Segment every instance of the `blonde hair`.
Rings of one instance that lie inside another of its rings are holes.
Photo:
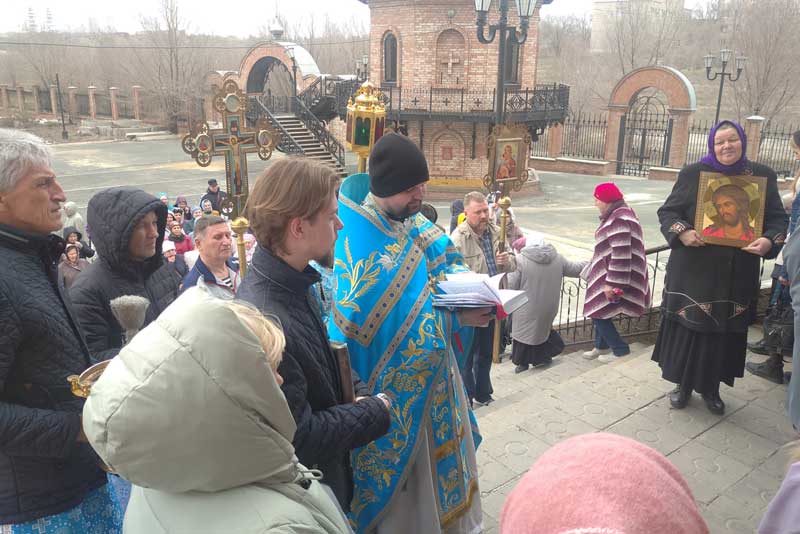
[[[307,158],[286,158],[271,164],[259,178],[250,194],[245,211],[252,230],[259,244],[273,252],[282,252],[289,223],[294,218],[308,219],[316,216],[325,206],[339,186],[339,177],[332,168]]]
[[[266,317],[255,307],[240,301],[226,301],[225,306],[235,313],[238,318],[254,333],[259,340],[267,358],[269,364],[273,371],[277,369],[282,359],[283,352],[285,347],[285,337],[281,328],[273,321]]]

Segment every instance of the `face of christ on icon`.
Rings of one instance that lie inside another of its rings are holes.
[[[727,184],[718,188],[712,196],[712,201],[717,213],[714,224],[703,229],[702,234],[708,236],[740,240],[748,243],[754,241],[754,232],[749,222],[749,197],[743,189],[733,184]]]

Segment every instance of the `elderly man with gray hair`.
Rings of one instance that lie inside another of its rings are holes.
[[[61,204],[67,199],[51,167],[51,151],[40,138],[18,130],[0,129],[0,273],[0,407],[0,530],[4,533],[119,532],[122,524],[121,509],[95,454],[87,442],[81,424],[82,401],[71,394],[66,377],[82,373],[91,364],[88,351],[57,274],[57,262],[65,247],[64,241],[53,233],[61,228]]]

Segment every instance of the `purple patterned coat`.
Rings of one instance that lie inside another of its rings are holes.
[[[651,296],[648,280],[648,273],[642,229],[635,212],[621,201],[610,206],[609,212],[602,221],[595,235],[596,242],[594,254],[585,276],[588,285],[584,307],[584,316],[596,319],[609,319],[621,313],[633,317],[641,316],[650,305]],[[621,289],[623,293],[620,299],[614,302],[609,301],[603,290],[607,286]]]

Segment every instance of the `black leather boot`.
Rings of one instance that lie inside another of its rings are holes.
[[[778,384],[784,384],[783,361],[781,354],[772,354],[765,362],[758,364],[751,362],[746,362],[746,369],[753,374]]]
[[[708,409],[712,414],[719,415],[723,415],[725,410],[725,405],[720,396],[718,391],[714,393],[702,394],[702,396]]]
[[[767,347],[765,341],[765,337],[760,340],[752,343],[747,343],[747,349],[754,353],[764,355],[768,355],[769,351]]]
[[[677,409],[681,409],[685,408],[689,401],[691,397],[691,390],[683,390],[679,384],[669,395],[670,404],[673,408]]]

